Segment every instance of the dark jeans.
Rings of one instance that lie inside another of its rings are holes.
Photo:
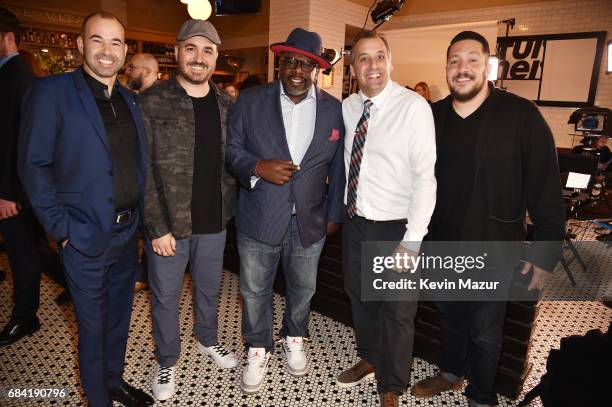
[[[503,302],[436,302],[440,317],[443,348],[440,365],[441,371],[453,374],[458,377],[467,377],[468,383],[466,390],[466,396],[480,404],[497,404],[497,396],[494,388],[502,346],[503,332],[507,303]]]
[[[15,322],[28,322],[35,318],[39,305],[41,271],[44,272],[60,285],[66,288],[66,282],[58,254],[50,248],[44,231],[30,208],[24,208],[19,214],[0,221],[0,231],[5,242],[8,259],[12,270],[13,282],[13,295],[14,307],[12,313],[11,320]]]
[[[103,255],[91,257],[77,250],[69,242],[62,251],[62,258],[78,324],[79,344],[79,361],[80,379],[90,407],[108,407],[112,406],[108,391],[120,387],[124,369],[126,348],[133,300],[133,291],[138,267],[136,231],[138,227],[138,211],[135,217],[129,222],[113,225],[109,245]]]
[[[372,222],[356,216],[352,219],[345,219],[342,238],[343,248],[344,287],[350,300],[358,353],[375,367],[378,392],[404,392],[410,381],[410,372],[413,360],[414,328],[414,320],[418,304],[413,301],[363,301],[361,297],[362,241],[375,241],[400,242],[406,231],[405,221],[385,222]],[[392,253],[379,253],[386,256]],[[371,259],[366,264],[371,265]]]
[[[297,219],[294,215],[281,244],[275,246],[260,242],[237,230],[237,241],[240,258],[240,288],[244,303],[243,314],[243,335],[248,347],[258,348],[262,347],[269,351],[273,350],[273,286],[279,262],[281,259],[286,283],[286,305],[280,332],[281,337],[290,336],[303,337],[308,336],[308,325],[311,300],[316,290],[316,278],[320,255],[325,241],[325,236],[318,242],[306,248],[302,246],[299,234]]]

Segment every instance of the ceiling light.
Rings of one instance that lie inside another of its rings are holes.
[[[212,11],[212,7],[208,0],[189,0],[188,6],[188,12],[191,18],[195,19],[206,20],[210,17]]]

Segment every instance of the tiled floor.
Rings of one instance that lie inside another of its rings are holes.
[[[187,276],[181,302],[181,332],[183,340],[182,356],[179,362],[178,392],[171,400],[155,405],[194,406],[308,406],[378,406],[375,384],[371,382],[346,391],[334,385],[336,375],[356,360],[354,336],[351,329],[317,313],[312,314],[310,322],[311,341],[309,347],[311,370],[307,376],[297,379],[287,373],[282,355],[279,351],[273,356],[262,391],[256,396],[244,396],[239,389],[242,366],[227,371],[217,368],[209,358],[198,353],[192,329],[191,281]],[[67,398],[51,400],[11,401],[0,399],[0,406],[51,406],[56,405],[81,406],[77,370],[75,316],[70,306],[59,307],[52,301],[58,293],[58,287],[46,277],[42,280],[40,316],[42,327],[38,333],[0,351],[0,388],[62,388],[67,390]],[[593,328],[607,329],[612,317],[612,312],[598,302],[543,302],[530,356],[533,367],[525,385],[525,392],[533,387],[545,371],[545,362],[550,348],[559,346],[559,338],[573,334],[582,334]],[[135,298],[128,348],[125,376],[129,382],[148,391],[155,364],[151,331],[150,302],[149,292],[140,292]],[[243,358],[244,352],[240,331],[241,312],[237,277],[226,271],[223,276],[220,303],[220,340]],[[404,395],[401,399],[401,406],[468,406],[462,393],[456,392],[425,400],[418,400]],[[12,286],[8,277],[0,286],[0,323],[4,324],[10,315]],[[412,382],[434,374],[436,367],[417,358],[413,366]],[[275,321],[279,326],[284,299],[275,294]],[[3,253],[0,257],[0,269],[8,270],[6,257]],[[512,406],[517,403],[500,397],[500,406]],[[541,405],[537,401],[531,405]]]

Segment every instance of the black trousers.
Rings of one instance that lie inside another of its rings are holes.
[[[19,214],[0,221],[0,231],[5,242],[8,259],[12,270],[13,282],[13,295],[14,307],[12,313],[11,320],[15,322],[28,322],[35,317],[39,306],[41,272],[44,272],[60,285],[66,288],[66,281],[58,254],[50,248],[44,231],[30,208],[24,208]]]
[[[406,230],[405,222],[372,222],[356,216],[352,219],[346,218],[343,227],[343,251],[344,287],[350,300],[358,354],[375,367],[378,392],[404,392],[409,384],[413,358],[414,330],[414,320],[418,304],[413,301],[362,301],[361,291],[362,255],[362,241],[376,241],[401,242]],[[367,268],[371,268],[372,261],[368,260]],[[386,257],[392,253],[380,253]]]
[[[495,302],[435,302],[439,311],[443,348],[441,357],[440,368],[443,372],[447,372],[459,377],[467,376],[468,384],[465,392],[467,397],[481,404],[497,405],[497,396],[494,388],[502,346],[503,334],[507,302],[499,301]]]

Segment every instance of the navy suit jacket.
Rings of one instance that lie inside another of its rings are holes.
[[[226,147],[226,164],[229,171],[239,178],[240,184],[236,222],[237,229],[256,240],[273,245],[280,244],[286,231],[295,205],[302,246],[307,247],[320,240],[325,236],[327,222],[341,223],[344,209],[343,202],[345,179],[343,156],[344,142],[344,128],[340,101],[316,87],[316,121],[313,139],[300,165],[300,169],[286,185],[280,186],[261,180],[251,190],[250,181],[257,161],[269,159],[292,160],[286,138],[280,103],[280,80],[268,84],[247,90],[240,95],[231,112],[228,124],[228,141]]]
[[[69,239],[71,245],[91,257],[101,255],[109,245],[114,215],[113,164],[108,144],[104,123],[94,98],[80,68],[71,73],[51,76],[36,81],[26,94],[22,107],[19,147],[19,162],[18,167],[23,186],[38,217],[47,232],[54,240]],[[142,208],[146,171],[146,162],[144,129],[140,114],[132,94],[117,84],[113,91],[119,91],[129,107],[137,130],[139,141],[138,167],[139,201]]]

